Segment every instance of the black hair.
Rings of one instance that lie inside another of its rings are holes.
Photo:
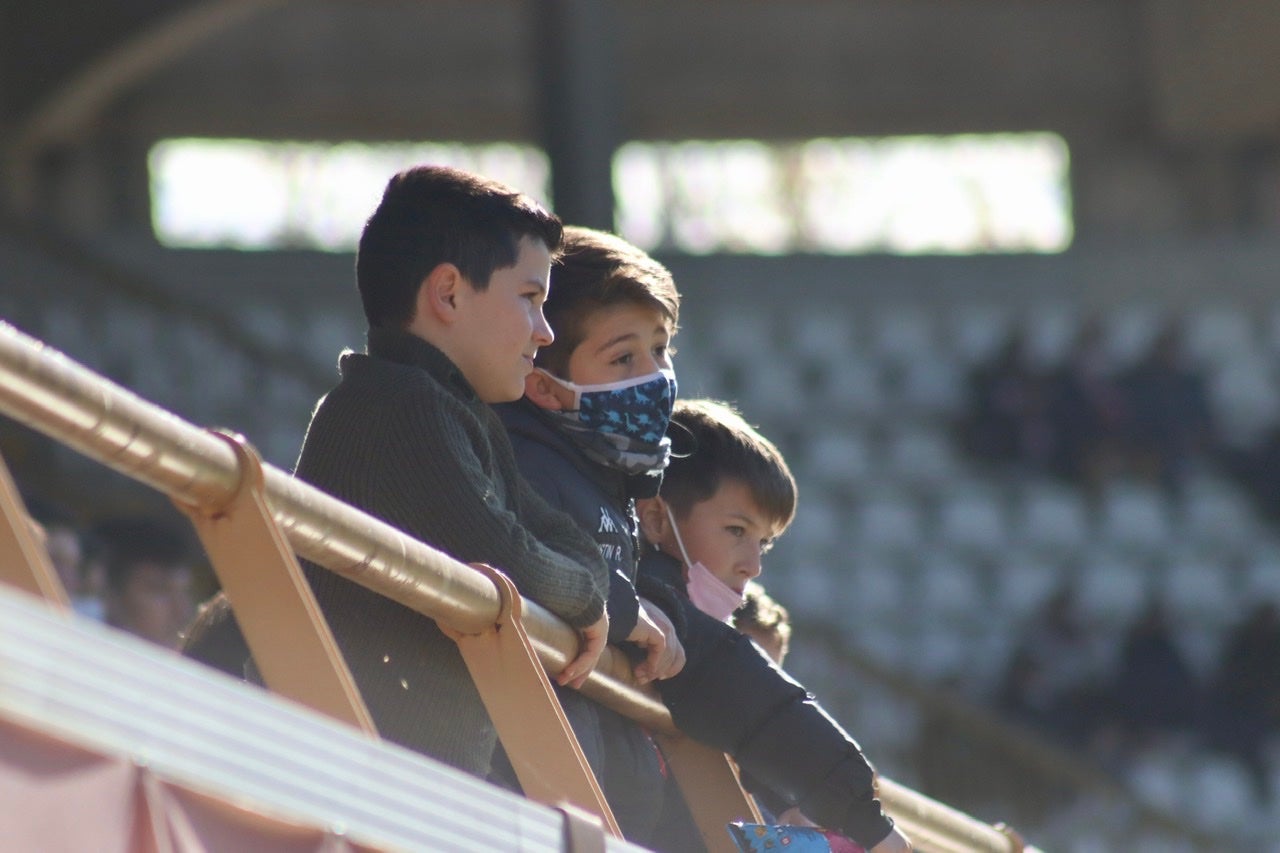
[[[359,242],[356,264],[357,283],[369,328],[404,328],[413,320],[417,295],[424,279],[441,263],[453,263],[476,290],[486,289],[494,270],[515,265],[522,237],[539,239],[554,254],[563,236],[560,220],[526,195],[499,183],[461,170],[437,166],[419,166],[398,173],[389,180],[380,203],[366,223]]]
[[[175,521],[149,516],[129,516],[106,519],[95,524],[90,532],[92,540],[100,551],[105,567],[107,588],[118,592],[127,585],[130,577],[140,564],[150,563],[165,569],[173,569],[188,566],[195,556],[195,546],[191,534]]]

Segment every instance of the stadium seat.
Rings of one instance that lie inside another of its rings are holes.
[[[878,490],[859,502],[855,507],[851,520],[852,547],[861,552],[883,555],[907,555],[923,546],[925,539],[925,527],[920,508],[910,497],[892,490]]]
[[[790,332],[787,342],[790,352],[802,362],[819,363],[839,363],[849,358],[856,350],[857,339],[854,318],[842,312],[809,309],[801,311],[790,318]]]
[[[855,486],[868,480],[876,469],[878,462],[865,433],[855,427],[847,427],[836,431],[823,431],[812,439],[804,449],[802,460],[805,481],[827,487]]]
[[[1087,622],[1096,629],[1113,636],[1130,624],[1146,602],[1150,593],[1151,583],[1147,573],[1142,566],[1118,554],[1099,548],[1083,557],[1076,581],[1080,612]]]
[[[996,556],[1007,547],[1010,541],[1005,508],[1000,496],[980,485],[957,483],[950,494],[940,498],[937,514],[936,541],[941,547],[954,549],[960,554],[985,557]]]
[[[1169,545],[1173,537],[1173,516],[1169,498],[1164,491],[1153,485],[1137,481],[1120,481],[1108,485],[1102,497],[1099,509],[1098,534],[1101,541],[1121,551],[1139,556],[1157,555]]]
[[[883,373],[875,363],[865,358],[857,357],[841,363],[830,363],[817,366],[813,394],[815,400],[821,400],[827,412],[834,416],[872,421],[882,416],[886,409],[886,393]]]
[[[1154,305],[1145,303],[1133,303],[1110,311],[1102,316],[1104,347],[1113,366],[1119,370],[1127,368],[1144,356],[1164,325],[1165,318],[1161,309]]]
[[[771,360],[753,359],[743,374],[743,382],[737,393],[735,402],[749,421],[755,424],[764,418],[775,417],[791,418],[797,411],[803,411],[807,401],[804,384],[795,364],[791,360],[779,357]]]
[[[944,551],[929,550],[922,553],[919,566],[915,574],[913,587],[915,591],[914,605],[920,608],[927,624],[938,624],[952,629],[959,625],[989,619],[990,598],[975,566],[963,559]]]
[[[1210,368],[1238,358],[1252,356],[1261,344],[1260,335],[1253,317],[1237,305],[1220,304],[1189,311],[1185,314],[1185,351],[1197,366]]]
[[[1014,551],[1002,555],[995,584],[995,602],[993,613],[1010,624],[1020,624],[1033,613],[1040,609],[1062,582],[1065,572],[1058,564],[1033,553]]]
[[[1026,341],[1027,355],[1033,366],[1039,369],[1050,369],[1062,364],[1071,348],[1080,328],[1081,320],[1076,310],[1060,304],[1041,304],[1029,309],[1017,326]]]
[[[1257,357],[1246,356],[1232,359],[1223,363],[1209,375],[1209,398],[1218,433],[1224,442],[1233,447],[1242,448],[1250,446],[1271,427],[1280,422],[1280,390],[1277,386],[1276,373],[1271,361]]]
[[[1227,565],[1183,557],[1165,568],[1161,587],[1176,623],[1186,621],[1194,624],[1222,626],[1236,617],[1240,601],[1237,594],[1239,583]]]
[[[1011,334],[1011,318],[1007,312],[990,305],[960,305],[943,316],[944,330],[941,340],[946,353],[962,368],[967,370],[990,359]]]
[[[961,463],[951,438],[943,429],[923,423],[910,421],[889,434],[883,456],[885,474],[912,488],[932,490],[942,486],[960,473]]]
[[[1015,505],[1013,522],[1014,534],[1020,543],[1035,553],[1056,558],[1066,557],[1077,553],[1091,537],[1091,520],[1084,496],[1079,490],[1056,482],[1036,479],[1025,484]]]
[[[885,307],[874,313],[874,322],[869,343],[869,354],[886,366],[902,365],[937,349],[938,332],[934,327],[931,316],[923,310],[905,305]]]
[[[776,354],[772,320],[763,313],[756,311],[740,311],[719,313],[712,322],[700,329],[701,336],[705,338],[706,344],[704,351],[724,361],[745,361],[752,364],[773,359]]]
[[[1183,782],[1181,810],[1204,828],[1213,831],[1236,831],[1250,820],[1257,806],[1251,782],[1243,765],[1233,759],[1211,754],[1203,754],[1187,767],[1184,775],[1180,777]]]
[[[947,419],[958,415],[966,399],[967,388],[965,378],[955,362],[939,352],[930,350],[918,353],[902,364],[899,371],[899,381],[896,398],[900,411],[910,418]]]
[[[1183,494],[1177,505],[1177,525],[1180,536],[1188,543],[1210,552],[1224,554],[1245,552],[1250,548],[1259,532],[1260,524],[1253,506],[1241,489],[1232,482],[1217,477],[1201,475],[1190,478],[1184,485]]]

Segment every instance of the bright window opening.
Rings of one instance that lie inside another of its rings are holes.
[[[304,248],[331,251],[353,251],[365,220],[376,207],[389,176],[409,166],[426,163],[455,166],[498,180],[547,203],[550,170],[545,155],[536,148],[500,143],[476,145],[448,144],[393,144],[268,142],[251,140],[173,139],[160,142],[150,151],[150,165],[153,227],[161,243],[172,247],[258,249]]]
[[[819,139],[790,143],[750,141],[628,143],[615,154],[614,169],[617,232],[644,248],[694,253],[959,254],[1063,251],[1073,238],[1067,145],[1057,134],[1031,133],[977,136]],[[390,175],[406,166],[427,162],[451,165],[484,174],[549,202],[549,163],[539,148],[512,144],[326,144],[240,140],[174,139],[156,144],[150,156],[154,229],[162,243],[176,247],[260,249],[301,248],[351,252]]]
[[[665,248],[693,253],[732,252],[772,254],[781,252],[935,254],[1063,251],[1073,238],[1067,146],[1062,138],[1048,132],[975,136],[818,139],[800,142],[768,144],[756,141],[630,143],[616,154],[614,172],[618,231],[646,249]]]

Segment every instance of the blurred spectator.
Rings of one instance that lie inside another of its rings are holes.
[[[1266,431],[1256,445],[1237,450],[1223,448],[1219,457],[1226,471],[1236,479],[1250,496],[1258,510],[1271,521],[1280,521],[1280,490],[1275,487],[1280,481],[1280,423]]]
[[[1077,610],[1074,586],[1068,583],[1062,585],[1030,619],[1016,643],[998,688],[996,703],[1002,712],[1063,742],[1087,746],[1105,718],[1103,697],[1104,669],[1095,638],[1086,630]]]
[[[107,520],[95,526],[93,532],[101,547],[106,570],[105,614],[107,623],[167,647],[176,648],[181,631],[191,619],[194,611],[193,585],[195,553],[191,538],[185,529],[176,523],[150,516],[135,516]]]
[[[75,610],[80,614],[99,620],[103,619],[103,605],[101,597],[101,573],[86,574],[82,531],[79,523],[69,509],[57,503],[36,498],[23,498],[30,516],[41,525],[45,533],[45,543],[49,557]]]
[[[1224,645],[1208,696],[1207,732],[1211,745],[1241,759],[1252,773],[1260,797],[1269,796],[1269,782],[1263,747],[1269,735],[1275,732],[1280,721],[1280,611],[1273,602],[1263,602],[1255,606],[1231,632]]]
[[[1122,443],[1128,408],[1124,390],[1113,376],[1103,345],[1102,325],[1094,317],[1082,326],[1062,367],[1054,376],[1049,392],[1050,417],[1055,429],[1054,472],[1089,487],[1095,493],[1104,481],[1121,466]]]
[[[1174,640],[1166,609],[1159,597],[1153,596],[1126,632],[1116,669],[1112,690],[1112,701],[1125,743],[1139,748],[1150,738],[1165,733],[1192,732],[1199,722],[1201,698],[1199,685],[1184,655]]]
[[[1137,472],[1150,480],[1171,488],[1179,487],[1188,468],[1212,443],[1212,425],[1206,379],[1187,365],[1183,352],[1179,327],[1171,324],[1155,338],[1147,354],[1121,378],[1132,411],[1129,421],[1129,449]]]
[[[1035,470],[1046,470],[1055,453],[1055,430],[1050,409],[1049,382],[1046,375],[1032,366],[1022,334],[1015,331],[991,360],[977,369],[970,381],[971,412],[966,428],[968,445],[975,454],[991,461],[1026,465]]]

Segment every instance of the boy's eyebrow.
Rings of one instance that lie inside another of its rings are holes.
[[[627,332],[614,337],[603,343],[597,348],[596,353],[601,352],[624,341],[640,337],[637,333],[631,332]],[[670,337],[668,328],[664,325],[660,325],[655,328],[655,332],[668,332],[668,337]]]
[[[599,353],[617,344],[627,340],[637,338],[637,334],[633,332],[626,332],[606,341],[599,346],[595,352]]]

